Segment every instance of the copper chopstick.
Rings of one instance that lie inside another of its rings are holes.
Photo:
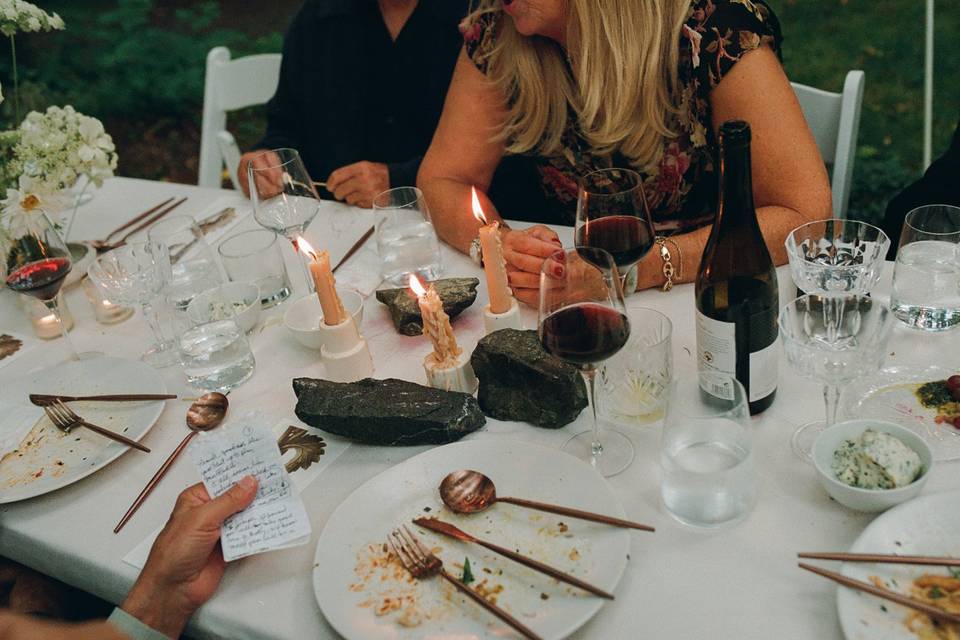
[[[905,555],[873,554],[848,553],[836,552],[802,552],[797,554],[799,558],[813,559],[834,560],[849,562],[869,562],[899,564],[947,566],[960,566],[960,558],[929,556]]]
[[[798,563],[799,567],[825,577],[842,585],[869,593],[876,596],[922,612],[939,619],[957,623],[960,623],[960,614],[951,613],[922,601],[861,581],[843,575],[838,573],[803,563]]]
[[[129,237],[158,221],[166,215],[181,205],[189,198],[183,197],[172,204],[161,210],[129,231],[119,240],[117,244],[124,244]]]
[[[137,223],[166,205],[173,201],[175,197],[171,197],[166,200],[136,216],[122,225],[113,230],[104,238],[104,242],[108,241],[112,236]]]
[[[651,532],[655,531],[654,527],[622,519],[577,509],[544,503],[518,498],[497,496],[496,501],[508,503],[547,512],[609,525]]]
[[[347,252],[333,267],[331,271],[335,273],[340,266],[342,265],[361,248],[375,231],[375,226],[371,226],[351,247]]]
[[[171,394],[123,394],[105,395],[77,396],[34,394],[29,394],[30,401],[38,406],[58,400],[62,402],[91,401],[117,402],[132,401],[150,401],[159,400],[176,399],[178,396]]]

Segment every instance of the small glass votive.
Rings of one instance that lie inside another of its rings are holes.
[[[262,308],[269,308],[287,299],[292,291],[276,232],[265,229],[256,229],[237,233],[223,240],[218,247],[218,252],[229,279],[235,282],[249,282],[259,287]]]
[[[82,285],[87,299],[93,310],[95,319],[99,323],[108,325],[118,323],[127,319],[134,313],[134,309],[130,307],[126,307],[112,302],[104,298],[101,291],[89,278],[85,278]]]
[[[661,440],[660,455],[661,481],[660,487],[662,503],[669,514],[686,525],[709,529],[731,526],[746,518],[755,506],[758,493],[748,401],[743,385],[730,375],[711,372],[701,372],[695,376],[674,381],[670,388]]]
[[[17,296],[20,305],[30,320],[33,331],[37,337],[46,340],[58,338],[62,335],[60,325],[54,313],[41,301],[35,298],[24,295]],[[61,291],[57,298],[58,307],[62,318],[68,331],[74,327],[74,320]]]
[[[628,344],[604,363],[599,372],[597,393],[599,397],[598,408],[602,418],[620,424],[639,426],[654,423],[662,418],[669,387],[673,377],[672,324],[668,317],[652,308],[634,307],[626,309],[631,329]]]

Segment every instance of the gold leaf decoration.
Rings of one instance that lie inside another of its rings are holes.
[[[320,458],[325,452],[326,444],[322,438],[316,435],[308,433],[305,429],[289,425],[278,441],[278,445],[282,456],[291,449],[297,450],[294,458],[285,464],[286,472],[291,473],[299,469],[306,469],[314,463],[319,462]]]
[[[0,334],[0,360],[4,359],[16,353],[22,346],[22,341],[13,337],[13,336],[6,334]]]

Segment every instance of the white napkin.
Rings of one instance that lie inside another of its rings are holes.
[[[2,419],[0,423],[0,460],[17,449],[25,438],[43,416],[43,412],[41,408],[30,405],[23,405],[8,403],[0,403],[0,415]]]

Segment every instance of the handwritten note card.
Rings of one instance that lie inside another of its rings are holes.
[[[254,475],[259,483],[257,496],[248,508],[225,521],[221,530],[221,543],[225,560],[230,561],[261,552],[295,546],[308,542],[311,532],[310,525],[303,503],[281,461],[279,450],[268,425],[256,416],[247,416],[225,428],[199,435],[190,448],[190,455],[210,496],[217,496],[226,491],[246,475]]]

